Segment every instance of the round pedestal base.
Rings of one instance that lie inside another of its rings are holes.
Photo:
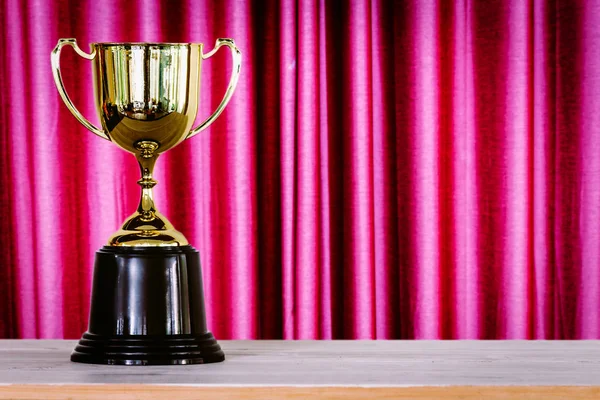
[[[124,338],[119,336],[105,337],[88,333],[84,334],[71,356],[71,361],[84,363],[122,365],[171,365],[198,364],[220,362],[225,359],[224,354],[212,333],[208,332],[203,335],[194,337],[187,335],[177,335],[153,338],[141,336]]]
[[[71,361],[98,364],[145,365],[169,365],[211,363],[223,361],[225,357],[213,334],[207,329],[204,302],[201,265],[198,252],[189,245],[174,247],[105,247],[97,252],[94,273],[88,330],[83,336],[71,356]]]

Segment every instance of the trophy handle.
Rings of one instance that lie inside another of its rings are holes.
[[[213,113],[208,118],[195,128],[192,129],[187,136],[186,139],[191,138],[212,124],[216,119],[221,114],[231,98],[237,84],[240,72],[242,55],[232,39],[220,38],[216,40],[215,47],[208,53],[202,55],[203,60],[208,59],[218,51],[220,47],[225,46],[229,47],[232,54],[233,68],[228,87],[221,102]]]
[[[103,130],[96,127],[85,118],[76,108],[69,97],[64,86],[60,70],[60,55],[62,47],[66,45],[72,46],[77,53],[82,57],[88,60],[91,60],[95,58],[96,54],[95,49],[91,54],[87,54],[79,48],[74,38],[69,38],[65,39],[60,39],[51,54],[51,61],[54,80],[61,97],[67,107],[80,123],[93,133],[105,139],[110,141],[109,137]]]

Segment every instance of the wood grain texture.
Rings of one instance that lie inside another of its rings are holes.
[[[325,399],[331,400],[344,399],[367,400],[435,400],[444,399],[479,400],[483,399],[496,400],[502,399],[551,400],[567,399],[572,400],[587,400],[600,398],[600,389],[593,387],[513,387],[501,386],[414,387],[365,388],[357,387],[350,388],[344,387],[180,387],[137,385],[77,385],[49,386],[13,385],[0,388],[0,399],[37,400],[42,398],[48,400],[76,399],[89,400],[129,400],[133,399],[156,400],[172,399],[181,400],[226,400]]]
[[[600,341],[590,341],[319,341],[220,341],[228,357],[224,363],[186,366],[155,366],[137,367],[76,364],[68,360],[76,341],[0,341],[0,399],[23,399],[44,398],[118,399],[125,398],[155,399],[169,397],[180,400],[196,398],[213,399],[338,398],[371,399],[432,399],[436,398],[477,399],[481,398],[498,399],[585,399],[600,398]]]

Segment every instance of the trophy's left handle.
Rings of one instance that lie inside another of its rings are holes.
[[[231,51],[233,63],[233,67],[228,87],[221,102],[213,113],[199,125],[191,130],[185,139],[188,139],[197,134],[212,124],[223,111],[232,96],[238,81],[241,67],[241,62],[242,56],[240,51],[237,47],[232,39],[222,38],[218,38],[214,47],[210,52],[201,55],[203,60],[210,58],[213,55],[223,46],[229,47]]]
[[[88,60],[93,60],[96,55],[95,49],[91,54],[87,54],[79,48],[74,38],[68,38],[66,39],[60,39],[51,54],[51,61],[54,80],[60,95],[65,104],[71,113],[75,116],[77,120],[93,133],[105,139],[110,141],[109,137],[103,130],[96,127],[83,116],[77,109],[72,102],[67,93],[64,86],[60,70],[60,55],[62,47],[66,45],[72,46],[78,55]]]

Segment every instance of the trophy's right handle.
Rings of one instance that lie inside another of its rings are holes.
[[[240,51],[237,47],[232,39],[220,38],[216,41],[215,47],[209,52],[201,56],[204,61],[214,55],[222,46],[228,47],[231,51],[233,66],[229,83],[224,96],[214,112],[205,120],[199,125],[191,130],[186,137],[186,140],[194,136],[211,125],[222,112],[232,96],[238,81],[240,72],[242,56]]]
[[[60,39],[51,54],[51,63],[54,80],[60,95],[65,104],[71,113],[75,116],[77,120],[93,133],[105,139],[110,141],[109,137],[103,130],[98,128],[88,121],[77,109],[72,102],[67,93],[64,86],[60,70],[60,55],[62,47],[66,45],[72,46],[77,53],[82,57],[88,60],[93,60],[96,55],[95,49],[91,54],[87,54],[79,48],[74,38],[68,38],[66,39]]]

